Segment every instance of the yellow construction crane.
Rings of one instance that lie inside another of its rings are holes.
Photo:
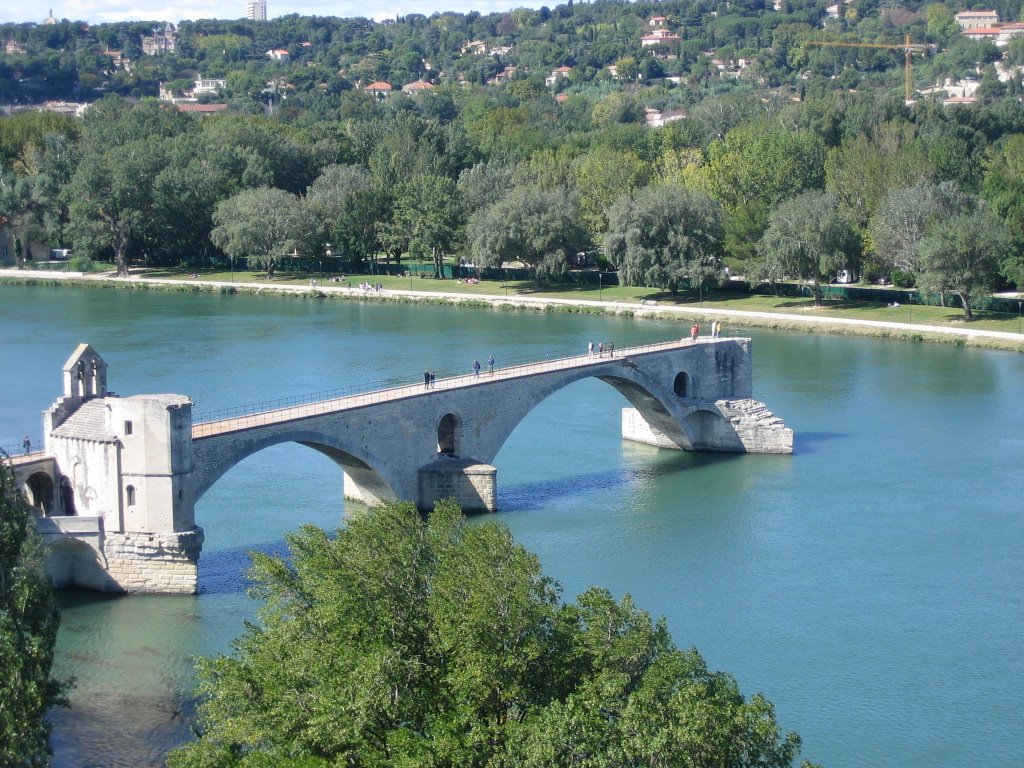
[[[913,86],[913,78],[912,57],[913,53],[920,53],[927,50],[928,46],[923,44],[915,44],[911,42],[910,36],[908,33],[903,44],[885,44],[833,41],[808,41],[806,44],[825,47],[848,47],[903,50],[905,55],[904,78],[904,93],[906,102],[910,102],[912,98]]]

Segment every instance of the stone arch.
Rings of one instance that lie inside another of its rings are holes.
[[[397,498],[395,491],[398,485],[388,469],[387,463],[375,455],[371,455],[369,461],[358,458],[353,450],[333,436],[311,429],[297,429],[267,433],[256,439],[240,445],[231,440],[231,436],[224,438],[205,438],[193,442],[194,478],[193,485],[194,489],[193,502],[197,502],[213,484],[231,469],[245,459],[265,449],[288,442],[295,442],[315,450],[331,459],[343,470],[345,477],[346,497],[351,484],[364,489],[366,493],[352,494],[354,498]]]
[[[25,483],[26,495],[30,505],[36,509],[42,516],[49,516],[54,514],[54,485],[53,480],[47,472],[38,471],[28,477]]]
[[[55,587],[81,586],[106,591],[110,590],[114,582],[107,572],[107,566],[102,555],[90,544],[72,537],[65,537],[53,542],[47,547],[44,564],[44,569]]]
[[[462,427],[461,421],[458,416],[452,413],[447,413],[439,420],[437,430],[438,440],[437,438],[438,453],[453,457],[458,457],[458,437]]]
[[[570,385],[588,378],[595,378],[613,387],[633,406],[649,425],[657,430],[671,443],[684,450],[692,450],[692,442],[683,425],[683,417],[689,407],[681,403],[672,390],[672,374],[668,372],[651,374],[642,370],[634,361],[625,358],[608,360],[606,367],[569,369],[547,379],[545,386],[534,389],[529,397],[508,401],[510,406],[504,410],[508,417],[495,426],[501,427],[482,436],[479,450],[464,448],[463,454],[488,463],[492,462],[509,436],[538,404],[548,397]]]

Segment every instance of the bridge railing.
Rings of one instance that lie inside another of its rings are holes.
[[[17,442],[8,444],[0,444],[0,454],[5,454],[13,458],[19,456],[26,455],[23,440]],[[30,448],[28,454],[41,453],[44,447],[44,442],[42,438],[34,435],[29,435],[30,441]]]
[[[320,391],[297,396],[255,402],[209,411],[197,410],[193,418],[194,427],[229,421],[233,430],[335,412],[347,406],[369,405],[421,394],[427,391],[422,378],[413,383],[396,379],[385,380],[370,388],[355,386]],[[481,368],[479,379],[472,371],[465,373],[447,372],[435,379],[431,391],[464,386],[475,383],[485,384],[494,380],[528,375],[552,370],[553,366],[564,368],[601,364],[612,358],[617,359],[692,345],[691,340],[676,340],[605,350],[600,358],[596,348],[593,357],[587,353],[566,356],[522,357],[505,359],[501,365],[496,364],[493,375],[489,373],[486,360],[480,360]],[[714,341],[711,337],[700,337],[697,343],[706,343]],[[205,431],[198,428],[196,437]]]

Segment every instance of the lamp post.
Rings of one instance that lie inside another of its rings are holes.
[[[331,244],[328,242],[324,244],[324,254],[327,259],[330,259],[332,256]],[[322,277],[322,262],[321,264],[321,279]]]
[[[231,280],[233,283],[234,277],[234,258],[233,253],[230,257],[230,262]]]
[[[1024,302],[1018,300],[1018,335],[1022,334],[1021,333],[1021,325],[1022,309],[1022,305],[1024,305]]]
[[[908,295],[909,317],[909,323],[912,327],[913,323],[913,317],[912,313],[913,303],[913,299],[914,295],[912,291]]]
[[[598,275],[599,273],[599,301],[603,301],[603,273],[599,270]]]
[[[503,286],[504,288],[506,299],[508,296],[508,288],[509,274],[507,269],[503,272],[505,272],[505,278]]]

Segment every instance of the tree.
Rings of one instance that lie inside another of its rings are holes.
[[[444,257],[454,247],[462,222],[462,213],[455,182],[446,177],[432,174],[417,174],[403,183],[396,198],[393,227],[401,231],[407,243],[410,255],[416,258],[430,258],[434,265],[435,277],[442,278]]]
[[[795,132],[764,121],[743,124],[729,131],[724,140],[713,142],[708,149],[708,162],[702,169],[703,188],[729,210],[755,200],[769,208],[805,190],[822,188],[824,181],[825,147],[820,138],[807,132]]]
[[[991,292],[996,287],[1000,260],[1010,247],[1010,234],[999,219],[980,202],[973,210],[939,220],[929,230],[928,234],[920,244],[920,266],[919,285],[926,290],[951,291],[960,297],[966,321],[973,320],[973,303],[979,294]]]
[[[580,194],[581,214],[591,233],[595,236],[601,235],[607,227],[609,210],[616,199],[647,183],[651,169],[631,151],[614,149],[606,145],[600,145],[588,153],[579,157],[572,164],[573,184]]]
[[[35,520],[26,501],[16,485],[13,469],[5,455],[0,455],[0,766],[44,766],[49,764],[49,726],[43,718],[49,708],[62,703],[66,685],[51,677],[59,614],[50,584],[42,569],[42,545],[35,532]]]
[[[585,242],[585,231],[581,223],[575,198],[567,189],[556,187],[547,189],[532,185],[522,185],[514,189],[504,198],[473,215],[469,221],[467,236],[475,263],[483,266],[500,267],[507,262],[520,262],[534,270],[536,282],[540,282],[547,275],[559,274],[566,269],[568,257],[582,249]]]
[[[783,203],[770,214],[767,229],[757,246],[762,260],[759,271],[760,275],[774,281],[788,277],[796,277],[811,284],[815,305],[820,306],[822,302],[821,282],[836,271],[848,265],[859,244],[854,228],[833,195],[816,190],[804,193]]]
[[[950,184],[934,185],[923,181],[913,186],[894,189],[882,202],[871,219],[869,230],[876,255],[882,263],[907,273],[917,273],[917,250],[930,226],[940,218],[956,213],[963,204],[963,195]]]
[[[310,231],[309,220],[298,198],[283,190],[262,187],[251,190],[245,190],[217,204],[213,217],[215,226],[211,233],[211,241],[233,259],[252,256],[268,260],[308,245]]]
[[[112,251],[119,277],[129,274],[129,259],[142,231],[150,222],[153,194],[152,181],[165,165],[162,150],[163,145],[155,141],[139,139],[101,151],[89,151],[83,156],[69,187],[69,228],[77,250],[85,251],[87,255],[95,256],[107,248]]]
[[[671,765],[781,768],[792,764],[801,743],[795,734],[781,735],[770,705],[759,696],[744,700],[731,676],[709,672],[698,652],[675,648],[663,621],[654,622],[627,597],[617,603],[606,590],[590,589],[573,605],[560,604],[560,586],[544,575],[535,556],[516,544],[506,526],[493,523],[467,524],[454,502],[443,502],[425,520],[411,503],[386,504],[354,517],[333,537],[310,525],[288,536],[290,558],[253,554],[253,594],[264,600],[259,625],[250,625],[234,645],[234,655],[199,660],[200,736],[170,757],[171,767],[272,765],[448,766]]]
[[[623,196],[613,206],[609,215],[609,225],[604,241],[605,256],[618,268],[620,279],[624,284],[652,286],[676,292],[684,280],[695,286],[721,271],[721,258],[723,253],[724,227],[721,207],[700,191],[670,185],[646,187],[632,196]]]
[[[1014,242],[1002,260],[1001,270],[1004,276],[1020,289],[1024,289],[1024,134],[1017,133],[1004,137],[986,152],[985,173],[981,193],[994,212],[998,214],[1013,236]]]

